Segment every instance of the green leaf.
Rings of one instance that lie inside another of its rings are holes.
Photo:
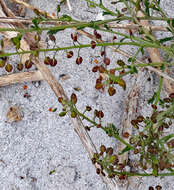
[[[72,20],[73,19],[69,16],[67,15],[63,15],[60,17],[60,21],[64,21],[71,22]]]
[[[158,171],[156,167],[155,167],[152,172],[153,176],[158,176]]]
[[[131,150],[131,147],[127,146],[118,154],[120,155],[125,154],[123,153],[127,152]]]
[[[152,104],[154,101],[156,97],[156,91],[153,96],[151,96],[153,97],[148,100],[148,104]]]
[[[172,37],[168,37],[160,39],[159,42],[162,43],[173,40],[174,38],[174,36],[170,36]]]
[[[174,134],[169,134],[171,135],[168,135],[160,139],[160,141],[167,142],[169,139],[174,137]]]
[[[145,0],[144,5],[145,3],[145,11],[148,17],[149,15],[150,17],[149,6],[149,0]]]
[[[18,34],[17,36],[11,39],[13,43],[16,47],[18,50],[20,47],[20,42],[22,38],[22,34]]]

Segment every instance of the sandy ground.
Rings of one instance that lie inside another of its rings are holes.
[[[57,103],[57,99],[46,82],[39,83],[24,83],[28,86],[27,91],[23,89],[24,84],[18,84],[0,88],[0,190],[95,190],[106,190],[107,188],[97,175],[93,166],[78,137],[74,131],[69,117],[60,118],[58,114],[61,110],[61,106]],[[75,55],[71,59],[67,59],[65,52],[58,52],[57,56],[58,62],[57,66],[51,69],[56,79],[60,81],[66,92],[70,96],[73,91],[78,95],[78,109],[83,110],[86,105],[91,105],[95,108],[104,110],[105,116],[105,122],[114,122],[118,128],[120,125],[120,120],[123,113],[123,104],[126,93],[118,86],[116,96],[109,97],[106,92],[102,93],[95,90],[94,85],[97,76],[91,71],[94,64],[90,62],[99,54],[100,48],[93,50],[89,48],[79,52],[83,59],[83,63],[79,66],[75,64],[77,51],[73,51]],[[64,14],[70,14],[80,20],[90,20],[95,19],[102,10],[96,9],[89,9],[83,0],[70,0],[73,11],[71,14],[66,6],[61,7]],[[164,190],[172,190],[174,185],[173,181],[174,177],[167,178],[148,178],[140,179],[140,183],[139,190],[147,190],[149,185],[162,185]],[[144,92],[140,97],[139,103],[142,107],[145,101],[150,98],[156,85],[156,81],[150,72],[144,70],[144,76],[147,80],[150,76],[152,81],[145,80],[142,86],[141,92]],[[20,107],[24,116],[21,122],[11,123],[6,122],[6,114],[9,107],[14,105]],[[93,129],[90,133],[98,148],[101,144],[110,145],[115,145],[116,141],[108,137],[100,130]],[[35,6],[47,11],[51,13],[56,11],[57,0],[39,0],[37,1],[31,0],[30,3]],[[70,37],[72,30],[68,30],[57,33],[57,44],[61,46],[67,46],[72,45],[72,41]],[[174,5],[173,1],[161,1],[163,5],[170,15],[174,15]],[[114,54],[107,48],[107,56],[111,57],[113,66],[116,60],[122,58],[119,54]],[[63,74],[68,74],[70,78],[64,81],[59,78]],[[80,43],[86,43],[90,42],[87,38],[79,37]],[[19,62],[18,58],[10,58],[10,62],[15,65]],[[141,112],[148,114],[149,106],[145,106]],[[56,112],[52,113],[47,110],[51,107],[57,108]],[[27,17],[31,17],[33,13],[27,10]],[[23,98],[26,92],[30,94],[30,98]],[[131,77],[127,77],[128,85],[131,85]],[[47,40],[48,47],[53,46],[52,42]],[[0,69],[0,74],[7,74],[4,70]],[[82,90],[78,92],[73,89],[78,87]],[[110,6],[109,0],[104,2]],[[128,50],[133,53],[134,48]],[[110,39],[107,35],[105,38]],[[14,72],[18,72],[15,68]],[[130,186],[129,190],[133,189]],[[54,170],[52,174],[49,173]]]

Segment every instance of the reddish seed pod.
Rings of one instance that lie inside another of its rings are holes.
[[[94,66],[92,70],[92,72],[97,72],[99,70],[99,66]]]
[[[54,57],[53,59],[50,59],[50,66],[54,67],[55,66],[57,65],[57,61]]]
[[[137,121],[139,122],[143,122],[144,118],[141,114],[140,116],[137,117]]]
[[[104,117],[104,113],[100,110],[98,113],[98,116],[99,118],[103,118]]]
[[[78,58],[77,56],[76,63],[77,65],[78,63],[78,65],[82,63],[83,59],[80,55]]]
[[[44,62],[44,64],[49,65],[50,65],[51,60],[50,57],[46,56],[48,57],[45,57]]]
[[[25,67],[26,69],[30,69],[32,67],[33,63],[31,60],[27,60],[25,63]]]
[[[127,10],[126,6],[125,8],[122,8],[121,10],[122,12],[126,12]]]
[[[174,148],[174,139],[170,140],[167,144],[169,148]]]
[[[20,71],[22,71],[24,66],[22,63],[18,63],[20,64],[17,64],[17,69]]]
[[[153,105],[150,106],[155,110],[157,109],[157,106],[153,104]]]
[[[108,58],[104,58],[104,62],[107,66],[108,65],[110,64],[110,59]]]
[[[97,33],[96,37],[97,39],[101,39],[101,34]]]
[[[92,109],[90,106],[86,106],[86,110],[89,111],[93,110]]]
[[[6,67],[5,65],[5,69],[7,72],[11,72],[13,70],[13,66],[11,64],[7,63]]]
[[[96,42],[95,41],[91,41],[91,47],[93,50],[96,46]]]
[[[95,127],[100,128],[101,128],[101,124],[99,124]]]
[[[102,51],[101,54],[101,56],[104,56],[105,55],[105,51]]]
[[[169,98],[164,98],[163,101],[167,103],[170,103],[171,101],[171,99]]]
[[[113,87],[109,87],[108,89],[108,93],[111,97],[112,96],[116,93],[116,91]]]
[[[119,180],[125,180],[126,178],[127,177],[123,174],[122,174],[120,175],[119,176]]]
[[[116,40],[118,38],[115,36],[113,36],[113,40]]]
[[[115,74],[115,69],[111,69],[109,70],[110,74],[116,75]]]
[[[149,186],[149,190],[153,190],[155,189],[151,186]]]
[[[73,57],[73,51],[69,51],[68,53],[67,51],[67,58],[69,58]]]
[[[71,37],[74,42],[77,42],[77,34],[71,34]]]
[[[168,96],[171,98],[174,98],[174,93],[172,93]]]
[[[127,138],[131,135],[127,132],[124,132],[123,135],[123,137]]]
[[[134,154],[138,154],[139,152],[138,148],[137,150],[136,148],[134,151]]]
[[[77,102],[77,96],[73,93],[72,92],[71,98],[71,102],[74,104],[78,103]]]
[[[98,34],[96,29],[95,28],[94,32],[93,32],[95,36]]]
[[[156,188],[156,190],[161,190],[163,188],[159,185],[157,185]]]
[[[102,66],[103,65],[99,66],[99,72],[102,73],[103,73],[107,70]]]
[[[106,153],[111,156],[113,153],[113,148],[112,147],[108,147],[106,150]]]
[[[60,97],[58,99],[59,103],[62,103],[63,99],[64,98]]]
[[[55,36],[51,34],[50,33],[49,37],[51,41],[55,42],[56,40]]]
[[[100,169],[98,168],[97,167],[96,172],[99,176],[100,172]]]
[[[103,87],[102,83],[96,83],[95,88],[98,89],[98,90],[103,88]]]

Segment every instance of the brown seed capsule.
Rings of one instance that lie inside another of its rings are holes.
[[[30,69],[31,68],[33,64],[31,60],[27,60],[25,63],[25,67],[26,69]]]
[[[51,34],[50,33],[49,37],[51,41],[55,42],[56,40],[55,36]]]
[[[4,60],[0,59],[0,68],[4,67],[6,62]]]
[[[50,65],[51,60],[50,57],[45,57],[44,62],[44,64],[49,65]]]
[[[117,165],[117,169],[119,170],[123,170],[125,166],[124,164],[120,163]]]
[[[117,64],[122,67],[125,65],[124,61],[122,60],[117,60]]]
[[[108,65],[110,64],[110,59],[108,58],[104,58],[104,62],[107,66]]]
[[[127,10],[126,6],[125,8],[122,8],[121,10],[122,12],[126,12]]]
[[[138,154],[139,153],[139,149],[135,149],[134,152],[134,154]]]
[[[119,176],[119,180],[125,180],[126,179],[126,175],[122,174],[120,175]]]
[[[100,172],[100,169],[98,168],[97,167],[96,172],[99,176]]]
[[[67,58],[69,58],[73,57],[73,51],[69,51],[68,53],[67,51]]]
[[[138,122],[142,122],[144,119],[144,117],[142,116],[138,116],[137,119]]]
[[[101,128],[101,124],[97,124],[96,128],[97,126],[97,128]]]
[[[100,151],[103,152],[107,151],[106,150],[106,147],[103,145],[100,146]]]
[[[82,63],[83,59],[80,55],[78,58],[77,56],[76,63],[77,65],[78,63],[78,65]]]
[[[112,147],[108,147],[106,150],[106,152],[108,155],[112,155],[113,153],[113,148]]]
[[[62,103],[63,99],[64,98],[60,97],[58,99],[59,103]]]
[[[20,71],[22,71],[24,66],[22,63],[18,63],[20,64],[17,64],[17,69]]]
[[[157,185],[156,188],[156,190],[161,190],[163,188],[159,185]]]
[[[72,92],[71,98],[71,102],[74,104],[78,103],[77,102],[77,96],[73,93]]]
[[[102,66],[103,65],[99,66],[99,72],[102,73],[103,73],[107,70]]]
[[[104,113],[100,110],[98,113],[98,116],[99,118],[103,118],[104,117]]]
[[[124,138],[128,138],[129,137],[129,133],[128,132],[124,132],[123,135]]]
[[[164,98],[163,101],[167,103],[170,103],[171,101],[171,99],[169,98]]]
[[[174,148],[174,139],[170,140],[167,144],[169,148]]]
[[[74,42],[77,42],[77,34],[71,34],[71,37]]]
[[[104,56],[105,55],[105,51],[102,51],[101,54],[101,56]]]
[[[91,160],[94,165],[96,162],[96,158],[92,158]]]
[[[86,106],[86,110],[89,111],[93,110],[92,109],[90,106]]]
[[[110,86],[108,89],[108,93],[111,97],[112,96],[116,93],[116,90],[112,87]]]
[[[171,98],[174,98],[174,93],[172,93],[168,96]]]
[[[7,63],[5,67],[5,69],[7,72],[11,72],[13,70],[13,66],[11,64]]]
[[[71,112],[71,117],[74,118],[77,116],[77,113],[74,111]]]
[[[50,66],[54,67],[55,66],[57,65],[57,61],[54,57],[53,59],[50,59]]]
[[[153,190],[155,189],[151,186],[149,186],[149,190]]]
[[[91,47],[93,50],[96,46],[96,42],[95,41],[91,41]]]
[[[158,109],[157,108],[157,106],[153,104],[154,105],[151,105],[154,110]]]
[[[102,89],[103,87],[102,83],[96,83],[95,88],[98,89]]]
[[[99,68],[99,66],[94,66],[92,70],[92,72],[97,72]]]

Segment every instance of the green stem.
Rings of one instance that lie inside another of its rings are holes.
[[[157,103],[158,103],[160,99],[160,95],[162,88],[163,81],[163,77],[160,77],[160,80],[158,88],[156,95],[156,99],[154,104],[157,105]]]

